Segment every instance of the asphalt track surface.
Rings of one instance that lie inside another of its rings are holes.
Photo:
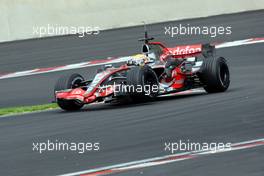
[[[30,69],[57,66],[87,61],[91,59],[103,59],[110,56],[126,56],[140,52],[142,43],[136,40],[143,37],[143,26],[135,27],[115,30],[103,31],[97,36],[92,36],[85,38],[79,38],[75,36],[49,38],[44,39],[5,43],[0,44],[0,72],[7,72],[22,71]],[[158,41],[164,41],[165,44],[170,47],[180,44],[202,43],[213,42],[220,42],[238,40],[257,37],[263,37],[264,33],[263,29],[264,23],[263,19],[264,15],[264,10],[260,11],[239,14],[227,15],[205,18],[196,19],[165,23],[149,26],[149,34],[155,36]],[[0,83],[0,93],[1,97],[0,102],[0,107],[4,107],[37,104],[48,103],[53,100],[53,86],[59,77],[67,71],[60,72],[1,80]],[[186,26],[190,23],[190,26],[232,26],[232,35],[219,35],[214,38],[202,35],[190,35],[184,36],[180,35],[173,38],[165,34],[164,26],[178,26],[180,23]],[[85,68],[77,70],[71,70],[67,72],[78,72],[83,73],[86,78],[92,78],[96,72],[96,68]],[[227,50],[228,52],[220,49],[218,54],[234,60],[233,57],[237,57],[237,53]]]
[[[104,105],[96,105],[88,106],[79,112],[66,113],[60,110],[1,118],[0,123],[0,175],[55,175],[126,162],[169,154],[164,149],[164,142],[176,142],[180,140],[188,140],[196,142],[237,142],[255,139],[264,138],[264,121],[263,117],[264,111],[263,77],[264,73],[264,43],[234,47],[217,50],[217,54],[226,57],[229,61],[231,72],[231,85],[228,91],[224,93],[181,96],[159,99],[155,102],[120,106]],[[249,175],[260,176],[264,175],[264,151],[263,147],[256,148],[219,154],[170,164],[127,172],[118,175],[236,175]],[[52,89],[57,78],[66,72],[58,72],[24,77],[0,80],[1,92],[1,99],[0,106],[12,106],[26,104],[46,103],[52,100]],[[264,36],[264,11],[257,12],[229,15],[185,21],[181,23],[199,24],[203,23],[207,25],[227,24],[233,27],[233,35],[209,40],[232,40]],[[141,29],[136,27],[122,30],[111,30],[105,40],[94,44],[105,48],[99,52],[103,56],[107,54],[111,56],[118,55],[127,55],[131,53],[126,49],[134,47],[134,36],[139,36]],[[32,149],[32,142],[44,142],[49,139],[53,141],[57,139],[65,142],[100,142],[100,151],[81,154],[74,152],[47,152],[40,154]],[[44,58],[48,51],[44,46],[56,41],[62,45],[55,53],[63,53],[67,51],[67,41],[74,43],[78,51],[85,48],[81,40],[71,36],[32,41],[25,41],[3,44],[1,48],[21,45],[29,50],[37,42],[43,42],[41,50],[38,54]],[[175,45],[177,39],[171,39],[163,34],[163,23],[151,27],[154,35],[158,34],[159,38],[163,38],[169,46]],[[210,39],[195,35],[193,41],[188,37],[180,39],[179,43],[204,42]],[[29,65],[16,63],[12,66],[10,58],[10,71],[17,68],[29,69]],[[91,77],[96,68],[87,68],[76,71],[91,74],[86,77]],[[42,62],[41,67],[55,66],[47,60]],[[24,53],[18,48],[14,54]],[[120,33],[129,31],[129,35],[121,35]],[[32,67],[37,67],[37,63],[32,63]],[[1,69],[8,69],[1,64]],[[69,63],[75,61],[65,59]],[[51,52],[50,57],[56,57]],[[72,52],[72,57],[77,53]],[[113,51],[116,45],[118,49]],[[7,59],[5,65],[9,65]],[[138,48],[134,48],[133,53]]]

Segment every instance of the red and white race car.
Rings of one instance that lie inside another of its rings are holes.
[[[93,80],[85,80],[81,75],[76,73],[68,75],[65,75],[58,80],[55,86],[55,95],[56,101],[61,108],[65,110],[77,110],[83,107],[83,105],[98,102],[118,102],[129,99],[133,101],[152,100],[161,95],[183,91],[191,89],[203,87],[208,93],[219,92],[223,92],[228,89],[230,82],[230,78],[229,69],[225,58],[215,56],[215,48],[209,44],[203,44],[180,46],[169,48],[165,47],[161,42],[149,42],[154,39],[148,37],[145,31],[145,38],[141,39],[144,43],[142,49],[142,54],[131,56],[121,67],[114,67],[111,65],[106,65],[103,69],[99,69]]]

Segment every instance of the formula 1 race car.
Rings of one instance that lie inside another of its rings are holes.
[[[144,41],[141,54],[130,56],[126,63],[119,67],[114,67],[111,65],[105,65],[103,69],[99,69],[93,80],[86,80],[79,74],[75,74],[65,75],[58,80],[54,88],[56,101],[61,109],[70,111],[82,108],[84,104],[88,104],[98,102],[106,102],[104,103],[118,102],[128,98],[131,101],[145,101],[152,100],[161,95],[183,91],[191,89],[203,87],[208,93],[223,92],[228,89],[230,82],[230,78],[229,69],[225,58],[215,56],[215,47],[209,44],[203,44],[179,46],[172,48],[168,48],[159,42],[150,42],[155,38],[149,38],[145,30],[145,37],[139,41]]]

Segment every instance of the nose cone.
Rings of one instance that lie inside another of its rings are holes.
[[[75,88],[77,89],[74,89],[70,92],[68,92],[72,95],[82,95],[86,92],[84,90],[80,88]]]

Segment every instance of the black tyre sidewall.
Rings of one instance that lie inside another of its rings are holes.
[[[217,58],[211,57],[207,58],[205,58],[202,68],[202,72],[200,76],[201,81],[204,85],[204,89],[209,93],[219,92],[223,92],[227,90],[229,86],[230,82],[230,75],[228,67],[226,60],[222,57]],[[225,72],[226,77],[225,82],[221,77],[221,73],[224,72]]]
[[[131,86],[137,87],[138,85],[143,87],[146,85],[145,81],[145,77],[148,76],[152,77],[153,81],[153,85],[159,85],[158,83],[158,79],[155,72],[154,72],[152,68],[146,65],[142,67],[134,67],[129,70],[127,77],[127,84],[128,86],[133,85]],[[128,92],[131,98],[139,100],[139,99],[144,100],[150,100],[155,98],[158,94],[158,92],[152,92],[151,90],[151,95],[146,95],[146,92],[142,91],[144,92]],[[151,84],[150,87],[152,86]]]

